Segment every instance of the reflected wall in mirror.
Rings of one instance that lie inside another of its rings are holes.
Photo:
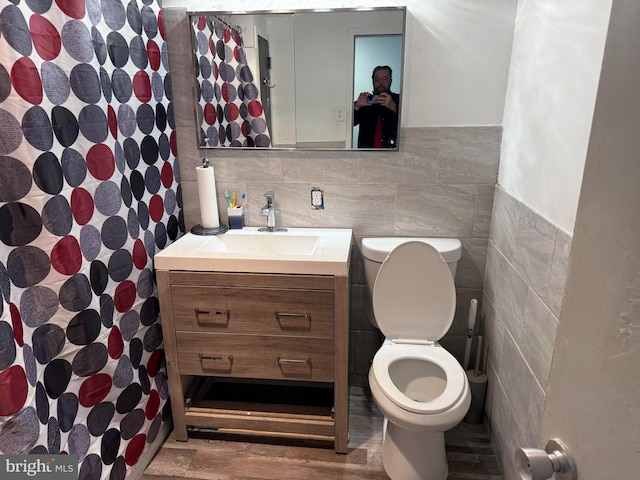
[[[275,13],[267,12],[236,13],[232,12],[190,12],[194,66],[194,88],[199,148],[259,148],[347,150],[357,148],[358,126],[354,127],[354,108],[361,92],[374,93],[373,70],[377,65],[390,65],[393,70],[391,89],[394,95],[401,94],[404,43],[405,7],[393,7],[367,10],[343,9],[322,12],[302,10]],[[377,43],[367,43],[362,39],[377,39]],[[396,105],[396,113],[399,120],[400,105]],[[388,41],[392,46],[379,48]],[[385,146],[398,149],[397,140],[394,145]]]

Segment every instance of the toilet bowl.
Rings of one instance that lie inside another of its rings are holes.
[[[376,276],[372,291],[373,313],[386,340],[375,355],[369,373],[369,384],[374,399],[387,421],[383,444],[383,465],[391,480],[446,480],[448,472],[443,433],[462,421],[470,406],[471,396],[466,374],[457,360],[437,343],[450,328],[454,316],[456,303],[454,282],[449,267],[436,248],[422,241],[407,241],[395,247],[382,263]]]

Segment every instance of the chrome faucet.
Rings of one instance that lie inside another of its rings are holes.
[[[272,232],[275,228],[275,212],[274,197],[274,193],[275,192],[271,191],[264,194],[265,198],[266,196],[267,203],[261,208],[260,213],[263,216],[267,216],[267,225],[266,229],[262,228],[258,230],[263,231],[267,231]]]
[[[270,191],[263,194],[266,198],[267,202],[260,210],[260,215],[267,216],[267,227],[263,227],[258,229],[260,231],[274,232],[278,231],[280,232],[287,231],[287,228],[276,227],[276,216],[274,200],[274,191]]]

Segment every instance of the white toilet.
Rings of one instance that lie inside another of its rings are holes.
[[[412,240],[399,243],[384,260],[375,277],[372,293],[373,311],[379,327],[387,339],[375,355],[369,373],[369,385],[375,401],[387,420],[383,446],[383,465],[391,480],[446,480],[448,472],[443,433],[456,425],[463,419],[471,403],[471,396],[466,374],[457,360],[436,342],[449,330],[454,317],[456,301],[452,271],[436,248],[423,241]],[[363,255],[367,264],[366,251],[363,239]]]

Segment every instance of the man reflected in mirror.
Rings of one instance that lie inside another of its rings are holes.
[[[375,67],[372,74],[373,92],[361,92],[354,104],[354,126],[359,124],[358,143],[358,148],[395,148],[397,143],[398,109],[400,102],[399,94],[391,92],[392,74],[392,69],[387,65]]]

